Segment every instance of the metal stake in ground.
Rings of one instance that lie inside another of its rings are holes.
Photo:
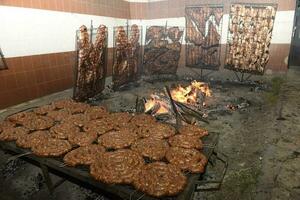
[[[176,131],[178,134],[179,130],[178,132],[179,129],[182,125],[181,118],[176,106],[176,105],[172,97],[169,89],[168,86],[165,86],[166,91],[168,96],[169,96],[172,107],[175,114],[176,122]]]

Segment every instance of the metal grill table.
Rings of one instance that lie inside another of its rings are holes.
[[[69,167],[64,165],[62,158],[44,158],[36,156],[30,153],[30,150],[23,149],[16,146],[14,142],[0,142],[1,149],[13,155],[24,155],[20,157],[20,158],[41,168],[48,188],[51,194],[55,188],[61,184],[64,180],[68,180],[84,187],[92,188],[92,189],[116,196],[116,198],[124,199],[129,200],[155,200],[155,198],[148,196],[143,193],[136,190],[131,186],[127,185],[108,185],[95,180],[90,176],[88,167]],[[188,183],[186,187],[183,192],[178,195],[174,197],[167,197],[161,199],[169,200],[173,199],[180,200],[186,200],[191,199],[196,188],[200,184],[201,174],[188,174]],[[215,153],[213,148],[217,145],[218,139],[218,134],[211,133],[211,134],[203,139],[204,144],[209,144],[209,148],[204,147],[203,153],[209,158]],[[49,173],[50,172],[63,178],[62,180],[55,184],[51,180]]]

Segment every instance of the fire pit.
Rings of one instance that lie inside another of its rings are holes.
[[[189,85],[184,87],[180,85],[176,86],[170,90],[170,96],[168,93],[166,88],[164,93],[155,93],[150,95],[150,99],[145,99],[145,108],[144,112],[150,114],[159,118],[163,117],[164,118],[168,117],[171,121],[174,117],[175,112],[171,102],[172,100],[176,108],[175,108],[179,113],[183,119],[185,119],[185,115],[188,111],[193,112],[194,110],[194,114],[198,114],[198,118],[205,121],[207,121],[202,118],[206,115],[203,113],[203,109],[206,105],[206,98],[212,97],[212,92],[209,88],[208,84],[203,82],[199,82],[194,80]]]
[[[127,93],[123,92],[119,92],[116,94],[112,94],[105,98],[113,98],[115,96],[123,95],[127,98],[132,95],[132,100],[128,100],[128,105],[119,105],[122,107],[126,107],[133,103],[133,97],[137,104],[129,109],[127,108],[121,108],[117,105],[113,106],[119,109],[123,109],[130,112],[135,112],[145,113],[154,116],[159,120],[175,124],[176,122],[176,114],[178,114],[179,119],[185,123],[194,124],[201,122],[209,123],[210,120],[216,119],[218,115],[229,115],[237,111],[241,111],[251,106],[251,101],[247,99],[242,95],[236,94],[234,92],[237,88],[245,90],[250,90],[254,92],[258,92],[262,85],[250,84],[246,86],[233,84],[232,82],[224,82],[220,83],[216,82],[202,82],[195,80],[189,82],[184,79],[179,81],[157,82],[153,83],[141,82],[140,87],[127,90]],[[127,99],[119,99],[122,101],[127,101]],[[104,100],[105,105],[109,105]],[[166,85],[170,86],[169,90]],[[112,102],[107,99],[107,102]],[[114,104],[118,103],[115,100]]]

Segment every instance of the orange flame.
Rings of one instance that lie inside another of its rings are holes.
[[[204,94],[204,97],[208,97],[212,96],[211,90],[209,89],[208,84],[202,82],[192,81],[192,82],[189,86],[185,87],[180,86],[180,85],[176,88],[171,90],[171,95],[172,97],[175,101],[187,104],[191,104],[192,105],[197,103],[197,97],[198,99],[200,93]],[[170,108],[170,107],[167,102],[163,101],[160,97],[155,95],[151,95],[151,99],[147,100],[145,104],[145,112],[147,112],[154,108],[155,106],[159,106],[158,111],[156,111],[156,114],[168,113]],[[205,102],[203,102],[203,105],[205,105]]]
[[[209,97],[211,96],[211,91],[208,86],[208,84],[202,82],[192,81],[191,85],[190,85],[186,87],[179,86],[171,91],[172,98],[176,101],[183,103],[189,104],[193,104],[197,102],[198,94],[199,90],[200,91],[206,96]]]
[[[157,98],[155,95],[151,95],[151,99],[147,100],[147,102],[145,104],[145,112],[147,112],[157,105],[159,106],[159,108],[156,112],[156,114],[159,114],[168,113],[168,107],[167,103],[161,100],[157,99]]]

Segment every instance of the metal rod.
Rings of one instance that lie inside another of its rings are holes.
[[[74,79],[73,84],[73,99],[75,99],[78,88],[77,82],[78,78],[79,62],[79,44],[78,46],[79,39],[79,35],[78,37],[79,31],[76,31],[75,42],[75,61],[73,71],[74,76],[73,81]]]
[[[53,188],[57,188],[58,187],[66,181],[66,179],[62,178],[62,179],[55,183],[53,187]]]
[[[200,72],[201,76],[200,77],[202,81],[203,75],[203,69],[201,69],[201,74]]]
[[[38,106],[32,106],[34,107],[30,107],[17,111],[19,112],[15,112],[11,114],[10,114],[7,116],[5,117],[7,118],[11,116],[22,112],[29,111],[33,110],[34,108],[38,108]]]
[[[41,163],[40,164],[43,175],[44,176],[47,187],[51,195],[52,194],[53,194],[54,189],[53,184],[53,183],[49,174],[49,171],[47,166]]]
[[[180,115],[178,111],[175,103],[171,95],[171,93],[168,87],[169,86],[165,86],[165,87],[167,94],[169,97],[173,110],[175,114],[176,120],[176,129],[177,133],[182,124],[181,123]]]
[[[188,67],[188,69],[195,73],[199,76],[201,77],[201,73],[200,75],[199,72],[190,67]]]
[[[242,72],[241,81],[242,83],[244,80],[244,72]]]
[[[237,72],[234,71],[234,73],[239,82],[241,82],[241,81],[237,73]]]
[[[66,163],[62,163],[58,166],[62,168],[67,166],[67,164]]]
[[[207,180],[197,181],[196,184],[196,191],[211,190],[215,190],[220,188],[224,180],[228,167],[228,156],[222,153],[221,154],[224,158],[224,159],[219,156],[217,152],[214,151],[213,154],[216,158],[218,160],[222,162],[224,166],[222,172],[221,177],[215,180]],[[213,187],[207,188],[202,188],[198,189],[198,187],[203,187],[204,184],[217,184],[216,187],[212,188]]]
[[[244,80],[247,81],[252,77],[252,74],[249,74],[247,78]]]
[[[129,20],[127,18],[126,25],[126,29],[127,39],[128,41],[129,35]]]
[[[207,73],[203,76],[204,78],[209,76],[211,74],[215,72],[216,71],[211,71]]]
[[[135,107],[135,112],[138,112],[138,108],[139,100],[139,96],[137,94],[136,98]]]
[[[92,45],[93,41],[93,20],[91,20],[90,33],[90,42]]]
[[[224,4],[199,4],[201,5],[198,4],[196,5],[188,5],[185,7],[186,9],[189,8],[201,8],[209,6],[211,8],[223,8],[224,6]]]
[[[142,194],[137,200],[141,200],[145,195],[146,194]]]
[[[264,8],[268,6],[272,6],[276,8],[277,9],[278,4],[274,3],[252,3],[254,4],[250,3],[236,2],[232,4],[238,4],[243,5],[247,7],[258,8]]]
[[[166,30],[167,32],[167,27],[168,21],[166,21],[165,28],[165,37],[167,35]]]
[[[32,154],[32,152],[25,152],[27,153],[23,153],[15,156],[10,157],[7,161],[7,163],[15,160],[24,156]]]
[[[108,28],[106,28],[106,34],[105,32],[106,36],[105,41],[105,46],[103,50],[104,52],[104,59],[103,74],[102,90],[101,92],[105,89],[105,85],[107,73],[107,69],[108,57]]]
[[[134,190],[131,194],[130,192],[130,198],[128,199],[133,200],[132,196],[133,198],[133,196],[137,191],[138,190]]]

